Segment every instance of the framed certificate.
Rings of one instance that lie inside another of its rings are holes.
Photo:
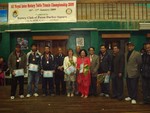
[[[29,64],[29,71],[32,71],[37,72],[38,70],[38,65],[34,64]]]
[[[14,69],[15,75],[15,77],[22,76],[24,76],[24,70],[22,69],[16,69],[15,71]]]
[[[43,77],[46,78],[52,78],[53,76],[54,71],[44,71],[43,73]]]
[[[65,72],[68,76],[69,75],[74,72],[76,71],[74,70],[76,70],[74,66],[72,66],[68,67],[65,71]]]

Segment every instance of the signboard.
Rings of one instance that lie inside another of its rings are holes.
[[[29,23],[52,23],[69,22],[76,22],[76,1],[44,1],[42,2],[23,2],[9,3],[9,8],[8,23],[11,24]]]

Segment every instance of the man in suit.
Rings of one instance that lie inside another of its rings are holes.
[[[131,101],[131,104],[136,104],[137,96],[138,86],[138,82],[140,74],[140,69],[142,61],[142,59],[140,53],[134,50],[135,46],[134,47],[134,43],[130,42],[128,43],[127,44],[128,52],[125,57],[126,69],[125,67],[126,71],[126,78],[128,93],[128,97],[124,99],[127,101]]]
[[[118,46],[116,44],[114,47],[113,45],[113,50],[112,65],[111,75],[112,79],[112,98],[117,98],[115,99],[122,100],[123,98],[123,80],[124,64],[124,58],[123,54],[120,53],[120,50]]]
[[[91,64],[90,68],[91,76],[91,82],[90,91],[91,95],[92,95],[96,96],[97,94],[97,77],[99,66],[99,59],[98,55],[96,55],[94,54],[95,48],[94,47],[90,47],[88,50],[89,52],[89,56]]]
[[[142,56],[142,83],[143,97],[143,104],[150,104],[150,42],[149,42],[145,44],[145,50],[146,50],[144,54]]]
[[[58,48],[58,54],[56,55],[55,60],[56,65],[55,68],[56,66],[55,73],[55,79],[56,91],[56,95],[60,95],[60,93],[65,94],[66,92],[66,84],[64,80],[64,74],[63,63],[65,56],[62,51],[62,48]],[[61,87],[61,93],[60,90],[60,85]]]

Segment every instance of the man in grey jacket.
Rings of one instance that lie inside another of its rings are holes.
[[[95,48],[94,47],[90,47],[88,50],[89,52],[89,56],[91,64],[90,68],[91,74],[91,84],[90,91],[91,95],[92,95],[96,96],[97,94],[97,77],[99,66],[99,56],[95,54],[94,55]]]
[[[128,52],[125,57],[126,69],[126,78],[128,93],[128,97],[124,99],[127,101],[130,101],[131,99],[131,104],[136,104],[137,96],[138,86],[138,82],[140,74],[140,69],[142,61],[142,59],[140,53],[134,50],[135,46],[134,43],[131,42],[127,43],[128,51]]]
[[[15,52],[14,50],[9,56],[8,61],[8,66],[10,71],[12,75],[11,88],[11,97],[9,98],[14,99],[15,99],[15,97],[17,86],[18,81],[19,83],[19,92],[20,98],[24,98],[24,74],[26,70],[26,65],[27,61],[26,58],[26,54],[25,54],[21,51],[21,47],[18,43],[15,48]]]

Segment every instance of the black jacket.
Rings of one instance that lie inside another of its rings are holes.
[[[65,57],[66,56],[62,54],[60,57],[60,55],[56,55],[55,58],[55,67],[57,70],[58,66],[63,66],[63,62]]]
[[[54,64],[55,64],[54,60],[54,56],[51,54],[49,54],[49,58],[47,59],[46,60],[46,55],[44,54],[41,59],[41,69],[46,70],[54,70]]]
[[[101,52],[99,53],[100,61],[99,73],[108,73],[106,72],[111,71],[111,63],[112,59],[111,61],[111,56],[107,51],[104,56],[103,56]]]
[[[123,75],[124,69],[124,62],[125,64],[124,59],[124,55],[119,52],[118,54],[114,56],[113,54],[112,61],[112,67],[111,72],[118,74],[118,73],[122,73]]]
[[[142,77],[149,78],[150,78],[150,55],[146,53],[145,52],[142,56]]]

